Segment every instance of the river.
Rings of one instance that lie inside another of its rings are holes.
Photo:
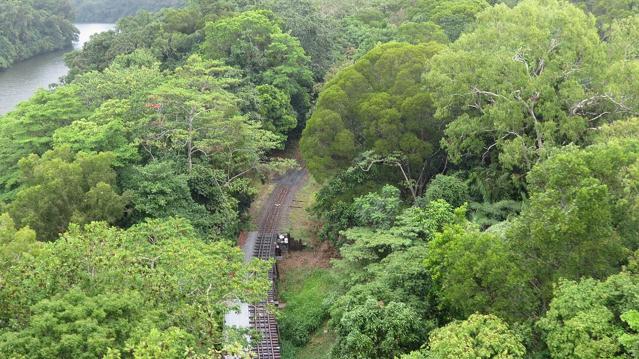
[[[18,103],[28,99],[40,88],[47,88],[50,84],[58,82],[59,78],[67,74],[68,69],[64,63],[64,54],[69,50],[62,50],[37,56],[15,64],[8,69],[0,73],[0,116],[14,109]],[[116,26],[112,24],[87,23],[74,25],[80,30],[79,41],[73,44],[75,49],[81,48],[83,44],[89,40],[91,35],[112,29]]]

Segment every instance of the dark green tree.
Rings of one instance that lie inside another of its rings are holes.
[[[77,39],[78,31],[72,24],[73,16],[69,0],[8,0],[0,3],[0,70],[7,68],[17,61],[24,60],[36,55],[70,47],[73,41]]]
[[[425,45],[413,45],[402,43],[389,43],[376,48],[353,65],[341,71],[325,86],[319,98],[316,109],[303,133],[301,148],[309,169],[315,178],[322,181],[351,166],[358,155],[366,153],[361,165],[367,171],[374,163],[383,163],[395,168],[401,181],[409,187],[414,197],[421,193],[425,184],[434,173],[440,170],[441,160],[438,151],[438,142],[441,136],[440,123],[433,118],[434,108],[429,94],[423,91],[422,77],[427,71],[427,64],[431,56],[440,50],[440,46],[433,43]]]
[[[126,16],[134,15],[141,10],[152,11],[156,11],[166,7],[184,6],[185,0],[117,0],[113,1],[99,0],[72,0],[72,4],[74,9],[76,21],[88,23],[92,22],[113,23]]]

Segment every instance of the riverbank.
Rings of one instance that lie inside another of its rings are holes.
[[[20,59],[16,59],[10,62],[6,63],[0,63],[0,74],[9,70],[13,68],[14,66],[29,62],[31,60],[40,57],[52,54],[61,53],[65,53],[74,50],[74,42],[70,42],[64,46],[57,48],[49,50],[36,53],[29,56],[25,58]]]
[[[59,83],[61,77],[67,75],[68,69],[64,62],[64,55],[68,52],[82,47],[90,38],[94,34],[113,29],[115,25],[111,24],[89,23],[91,24],[74,24],[80,31],[79,40],[69,48],[35,56],[27,60],[21,61],[14,64],[10,67],[0,72],[0,116],[12,111],[19,103],[32,97],[37,90],[42,88],[46,89],[52,84]]]

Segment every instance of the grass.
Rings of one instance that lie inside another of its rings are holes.
[[[287,229],[295,239],[302,240],[308,248],[302,252],[293,252],[281,263],[280,280],[278,284],[279,300],[286,305],[281,311],[278,319],[281,335],[283,359],[328,359],[336,338],[328,327],[327,322],[329,316],[328,307],[325,303],[326,296],[336,290],[336,280],[333,272],[329,267],[327,254],[322,252],[323,248],[317,236],[319,225],[307,210],[314,204],[315,195],[321,187],[312,177],[308,176],[306,181],[296,194],[285,225]]]
[[[310,175],[308,179],[296,195],[294,203],[290,210],[287,227],[293,238],[300,239],[307,245],[313,245],[316,241],[316,235],[319,223],[315,222],[307,210],[313,205],[315,199],[315,195],[321,187]]]
[[[282,340],[282,359],[329,359],[332,348],[336,339],[335,335],[328,327],[327,323],[324,323],[322,327],[313,334],[306,346],[300,348],[294,345],[290,342],[286,340]]]
[[[280,284],[280,300],[287,304],[282,311],[279,321],[282,336],[283,352],[283,358],[296,358],[313,359],[326,358],[334,339],[325,324],[328,317],[328,308],[324,303],[326,294],[335,291],[335,281],[331,269],[311,268],[293,268],[287,271]]]

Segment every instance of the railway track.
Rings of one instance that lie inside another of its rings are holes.
[[[264,208],[258,227],[258,234],[253,253],[253,257],[269,261],[275,257],[275,242],[281,228],[282,221],[293,200],[294,192],[297,188],[300,181],[305,175],[305,171],[297,171],[290,175],[290,178],[281,181],[272,193]],[[274,264],[269,271],[269,277],[271,285],[266,301],[249,306],[250,326],[260,334],[260,341],[254,344],[253,351],[259,359],[281,359],[280,334],[276,319],[270,308],[277,305],[275,282],[277,278],[277,268]]]
[[[250,321],[251,327],[260,334],[261,339],[253,348],[253,352],[261,359],[281,359],[281,351],[279,337],[279,330],[275,317],[269,310],[269,306],[276,305],[275,294],[276,267],[274,265],[269,271],[269,278],[271,282],[271,287],[268,292],[267,300],[249,307]],[[253,256],[260,259],[268,260],[274,257],[274,242],[275,235],[259,235],[254,250]]]

